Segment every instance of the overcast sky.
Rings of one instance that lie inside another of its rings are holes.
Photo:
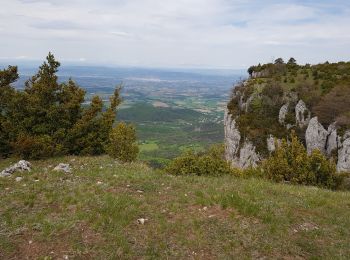
[[[44,0],[0,0],[0,60],[9,59],[25,60],[38,59],[42,60],[50,50],[62,62],[75,62],[83,64],[101,64],[158,67],[194,67],[241,68],[260,62],[268,62],[277,57],[287,58],[293,56],[301,63],[314,63],[330,61],[350,60],[350,0],[291,0],[287,1],[259,0]]]

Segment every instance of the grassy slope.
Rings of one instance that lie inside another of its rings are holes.
[[[106,157],[72,158],[73,157],[33,162],[34,170],[30,173],[16,173],[12,178],[0,178],[0,259],[49,257],[60,258],[67,256],[78,259],[155,258],[192,258],[196,259],[237,258],[286,258],[290,257],[309,258],[313,257],[332,258],[350,258],[350,193],[328,191],[315,188],[275,184],[266,181],[253,179],[240,179],[230,176],[220,178],[200,177],[175,177],[157,173],[140,164],[121,165]],[[73,174],[56,173],[50,169],[59,162],[70,162],[74,168]],[[145,225],[138,225],[136,220],[141,217],[149,219]],[[0,170],[10,164],[13,160],[0,161]],[[21,182],[15,182],[15,176],[25,176]]]

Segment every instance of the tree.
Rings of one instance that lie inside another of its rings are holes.
[[[17,67],[13,66],[9,66],[8,68],[0,71],[0,158],[9,154],[11,150],[11,137],[12,131],[9,114],[9,108],[13,102],[16,93],[15,89],[10,85],[17,80],[19,76],[17,71]]]
[[[276,59],[274,63],[277,64],[284,64],[284,60],[281,58],[277,58],[279,59]]]
[[[110,100],[110,105],[103,113],[103,101],[97,96],[93,97],[91,104],[87,108],[83,107],[85,91],[81,88],[71,79],[59,84],[57,74],[60,63],[56,61],[53,54],[49,53],[45,61],[39,68],[38,72],[26,82],[24,91],[16,90],[10,85],[18,78],[17,67],[10,67],[6,70],[0,70],[0,155],[15,153],[25,158],[39,158],[67,154],[100,154],[105,152],[105,146],[108,141],[109,133],[113,126],[116,116],[116,111],[121,101],[120,94],[121,86],[117,87]]]
[[[138,146],[136,142],[137,141],[135,128],[131,125],[127,124],[123,122],[118,124],[111,130],[109,137],[109,142],[106,148],[108,154],[112,157],[118,159],[123,162],[131,162],[136,160],[139,150]]]
[[[292,57],[288,60],[287,65],[297,65],[296,60],[297,59],[295,59]]]
[[[254,71],[255,67],[256,66],[250,66],[247,71],[248,72],[251,77]]]
[[[316,150],[309,157],[304,146],[298,139],[294,132],[292,132],[289,144],[285,138],[280,144],[275,144],[277,148],[273,154],[268,159],[263,162],[263,169],[266,177],[275,181],[278,182],[288,181],[294,184],[313,185],[329,188],[335,188],[336,182],[336,165],[331,161],[326,159],[322,153]]]

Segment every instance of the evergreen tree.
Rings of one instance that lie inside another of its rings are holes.
[[[44,63],[39,68],[38,72],[26,82],[24,91],[15,90],[11,85],[18,77],[17,67],[10,67],[6,70],[0,71],[0,154],[5,155],[13,152],[26,158],[40,158],[68,153],[81,154],[100,154],[105,152],[105,147],[108,141],[108,136],[115,121],[117,107],[121,102],[120,94],[121,86],[117,87],[113,95],[110,99],[110,105],[103,113],[103,102],[98,96],[94,97],[89,107],[84,110],[83,105],[85,93],[72,79],[65,83],[59,83],[57,74],[60,64],[50,52]]]

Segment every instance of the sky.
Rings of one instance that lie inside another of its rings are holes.
[[[227,68],[242,69],[254,64],[270,62],[278,57],[286,59],[293,56],[300,64],[309,63],[344,61],[350,61],[350,0],[287,0],[283,1],[265,0],[44,0],[0,0],[0,60],[22,61],[43,60],[50,50],[61,63],[94,64],[147,67],[216,68]]]

